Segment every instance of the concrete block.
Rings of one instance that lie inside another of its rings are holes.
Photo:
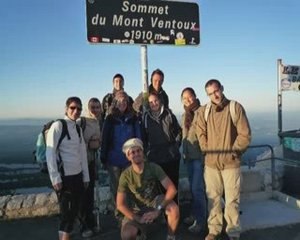
[[[44,206],[49,200],[49,195],[51,194],[45,193],[41,193],[36,195],[35,204],[37,206]]]
[[[27,195],[23,202],[23,203],[22,207],[25,208],[32,208],[34,204],[36,195],[34,194],[31,194]]]
[[[260,171],[259,170],[251,169],[242,169],[242,181],[241,192],[259,192],[263,190],[264,190],[264,180],[262,175]]]
[[[241,203],[246,202],[260,201],[267,200],[272,198],[272,192],[261,191],[259,192],[245,192],[241,193]]]
[[[6,195],[8,196],[4,196],[0,197],[0,209],[2,209],[6,206],[7,202],[11,199],[11,195]]]
[[[300,210],[300,200],[286,194],[278,191],[273,191],[272,195],[273,199],[274,199],[291,207],[295,209]]]
[[[15,195],[17,196],[12,196],[9,202],[7,203],[6,210],[10,211],[11,210],[17,210],[21,208],[22,206],[23,201],[26,199],[26,195]]]

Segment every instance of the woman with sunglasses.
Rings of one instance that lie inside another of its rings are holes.
[[[66,102],[64,122],[60,121],[57,121],[52,124],[47,135],[47,144],[46,155],[49,174],[53,187],[57,194],[60,207],[60,214],[59,237],[60,240],[70,240],[70,232],[72,231],[75,218],[78,214],[82,199],[83,194],[89,183],[89,174],[88,169],[86,148],[80,127],[76,124],[76,120],[80,117],[82,109],[82,104],[80,98],[76,97],[69,97]],[[61,139],[63,124],[66,124],[68,132],[65,137]]]

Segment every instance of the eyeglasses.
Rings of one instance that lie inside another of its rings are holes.
[[[208,96],[210,96],[214,95],[220,91],[220,87],[219,89],[217,89],[210,93],[207,93]]]
[[[76,109],[79,111],[82,111],[82,108],[81,107],[73,106],[68,107],[73,111]]]

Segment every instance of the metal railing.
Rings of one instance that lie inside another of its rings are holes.
[[[248,167],[250,170],[253,165],[258,162],[262,162],[264,161],[271,160],[271,182],[272,190],[274,190],[275,174],[275,162],[274,151],[272,146],[267,144],[263,144],[261,145],[251,145],[247,148],[249,149],[260,148],[268,148],[270,150],[271,156],[268,158],[260,159],[256,159],[254,160],[248,159]]]
[[[277,160],[283,162],[285,166],[286,165],[300,168],[300,161],[298,161],[286,158],[275,157],[274,154],[274,150],[272,146],[267,144],[264,144],[260,145],[251,145],[247,148],[249,149],[262,148],[266,148],[270,150],[270,157],[265,158],[261,159],[256,159],[254,160],[248,159],[247,164],[248,162],[248,168],[250,169],[255,166],[255,163],[260,162],[271,160],[271,182],[272,190],[276,189],[275,188],[274,184],[275,182],[275,160]]]

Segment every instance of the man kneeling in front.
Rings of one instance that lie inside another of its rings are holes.
[[[127,158],[132,164],[122,172],[119,183],[116,202],[117,204],[117,208],[124,216],[121,229],[121,236],[122,240],[143,239],[150,226],[156,222],[163,213],[167,215],[167,221],[168,231],[167,240],[176,240],[175,234],[179,220],[179,209],[177,204],[172,200],[177,192],[176,188],[172,182],[162,169],[161,167],[154,163],[145,161],[143,151],[143,142],[137,138],[132,138],[125,142],[122,149]],[[165,189],[165,194],[162,194],[160,187],[160,183]]]

